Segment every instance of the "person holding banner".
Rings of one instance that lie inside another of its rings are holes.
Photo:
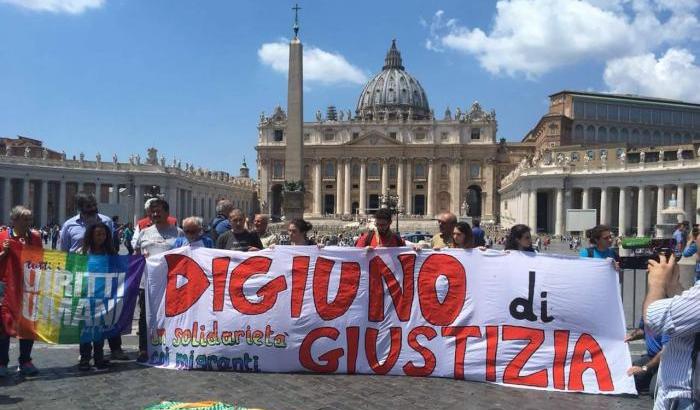
[[[178,237],[184,236],[184,232],[178,227],[170,224],[169,203],[163,199],[155,198],[149,201],[149,213],[153,224],[141,231],[136,241],[135,249],[137,254],[143,255],[146,257],[153,256],[165,252],[173,248]],[[147,348],[147,339],[146,308],[145,295],[146,275],[145,271],[141,278],[139,294],[139,355],[137,359],[138,362],[146,362],[148,359]]]
[[[11,307],[19,306],[22,296],[22,268],[17,258],[9,258],[10,251],[19,254],[24,247],[43,249],[40,234],[29,229],[33,219],[31,210],[23,206],[15,206],[10,213],[10,228],[0,232],[0,282],[4,283],[5,293],[0,304],[0,378],[8,375],[9,354],[10,342],[9,337],[16,335],[15,323],[14,319],[17,315],[13,314]],[[32,363],[31,356],[34,340],[30,339],[19,339],[19,346],[20,351],[18,372],[25,376],[32,376],[38,374],[38,370]]]
[[[397,234],[391,231],[390,227],[392,220],[391,211],[386,208],[380,208],[375,215],[375,229],[362,234],[356,243],[356,247],[363,248],[390,247],[400,247],[405,246],[404,240]]]
[[[648,291],[643,307],[645,325],[656,335],[666,334],[669,339],[664,348],[658,375],[658,385],[654,408],[659,409],[691,410],[700,404],[698,380],[693,381],[693,377],[700,377],[697,373],[698,366],[696,357],[700,342],[700,283],[681,293],[680,276],[676,263],[675,254],[671,254],[668,260],[664,254],[659,254],[659,261],[651,259],[648,266]]]
[[[475,247],[473,234],[472,230],[470,226],[467,222],[459,222],[455,225],[452,236],[453,240],[451,246],[453,248],[468,249],[472,249]]]
[[[505,250],[513,250],[531,252],[536,252],[532,246],[531,230],[527,225],[521,224],[515,224],[510,230],[505,243]]]
[[[93,223],[101,221],[107,225],[113,233],[115,231],[111,217],[98,213],[97,200],[93,194],[83,192],[79,192],[75,198],[79,214],[69,219],[63,224],[60,234],[60,250],[67,252],[78,252],[82,247],[82,243],[87,226]]]
[[[288,226],[288,232],[290,239],[290,244],[298,246],[315,245],[317,244],[308,238],[308,233],[312,228],[312,224],[308,222],[301,218],[296,218],[291,220]]]
[[[437,250],[448,247],[453,247],[453,236],[455,227],[457,223],[457,219],[455,215],[449,212],[445,212],[440,215],[438,219],[439,233],[431,238],[431,248]]]
[[[106,256],[117,255],[117,251],[111,238],[111,233],[108,226],[101,222],[89,226],[86,230],[82,248],[79,253],[85,255],[102,255]],[[92,341],[92,343],[80,343],[80,356],[79,369],[85,371],[90,370],[90,360],[94,358],[95,367],[99,369],[109,368],[109,361],[104,358],[104,339]],[[108,339],[111,358],[115,360],[127,360],[128,358],[122,348],[122,343],[121,334]]]
[[[246,219],[244,213],[239,209],[233,209],[229,215],[229,219],[232,229],[224,233],[219,236],[216,242],[216,248],[220,249],[235,250],[244,252],[262,250],[263,246],[258,235],[245,229]]]

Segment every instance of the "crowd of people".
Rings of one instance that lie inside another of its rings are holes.
[[[50,238],[51,248],[86,255],[117,255],[122,242],[128,254],[153,256],[181,246],[203,247],[250,252],[278,246],[338,245],[375,248],[411,246],[416,250],[453,248],[482,250],[501,243],[506,251],[538,252],[550,246],[551,236],[535,236],[529,226],[520,224],[505,230],[491,226],[482,228],[478,220],[474,220],[472,226],[448,212],[438,215],[438,232],[426,243],[410,243],[391,229],[392,215],[388,209],[378,209],[371,227],[320,235],[309,222],[301,218],[293,219],[286,224],[286,230],[269,230],[269,217],[258,213],[249,223],[243,211],[234,207],[231,201],[221,200],[216,205],[217,216],[208,224],[199,216],[184,217],[180,226],[175,218],[170,215],[168,202],[160,198],[150,198],[144,205],[145,216],[133,226],[129,223],[120,225],[116,217],[111,218],[98,212],[97,202],[93,194],[79,193],[76,197],[78,214],[61,224],[32,231],[32,211],[25,206],[15,206],[10,213],[10,226],[0,228],[0,274],[21,274],[7,269],[7,252],[25,247],[47,247]],[[627,374],[634,376],[639,391],[654,390],[656,370],[661,368],[662,382],[658,383],[658,400],[674,400],[683,406],[690,397],[690,357],[700,346],[700,338],[695,336],[700,330],[700,284],[683,293],[678,280],[676,256],[696,257],[696,271],[700,280],[700,238],[697,225],[692,230],[680,223],[673,235],[678,245],[677,252],[667,259],[662,255],[658,261],[649,261],[649,294],[645,303],[645,315],[625,340],[646,339],[647,353],[634,361]],[[608,225],[599,225],[587,232],[589,246],[580,248],[580,257],[610,259],[619,271],[619,258],[613,246],[616,239]],[[4,294],[0,308],[0,377],[8,375],[10,337],[13,324],[7,305],[14,296],[4,292],[5,277],[0,276],[0,294]],[[104,339],[81,344],[78,368],[84,370],[109,368],[110,364],[104,353]],[[139,353],[136,361],[147,362],[145,302],[145,274],[141,280],[139,294]],[[24,375],[34,375],[39,372],[30,359],[34,340],[19,339],[19,372]],[[120,336],[107,339],[111,360],[127,360]],[[569,241],[573,250],[579,238],[562,236],[561,241]]]

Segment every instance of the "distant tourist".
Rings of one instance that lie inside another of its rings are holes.
[[[472,221],[473,225],[472,232],[473,233],[474,243],[477,247],[486,245],[485,236],[485,232],[480,226],[480,219],[476,218]]]

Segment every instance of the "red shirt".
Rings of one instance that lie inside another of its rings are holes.
[[[138,225],[139,230],[144,230],[144,229],[153,225],[153,223],[150,217],[144,217],[137,222],[137,227]],[[171,225],[176,226],[177,224],[177,219],[174,217],[169,215],[167,219],[167,222]]]
[[[21,260],[14,255],[19,255],[24,247],[36,248],[37,252],[43,252],[42,242],[40,234],[35,231],[30,231],[29,237],[19,237],[11,235],[13,229],[7,229],[0,232],[0,247],[6,238],[10,240],[10,251],[0,259],[0,280],[6,283],[5,294],[0,303],[0,334],[4,334],[10,336],[16,336],[16,331],[15,318],[19,318],[19,312],[10,309],[18,309],[22,297],[23,269],[21,265]]]
[[[356,247],[363,248],[367,246],[374,248],[379,247],[400,247],[405,246],[404,240],[398,235],[390,231],[389,231],[387,235],[381,237],[381,246],[379,241],[379,234],[374,231],[370,231],[361,235],[356,244]]]

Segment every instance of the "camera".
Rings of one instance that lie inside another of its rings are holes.
[[[668,258],[673,254],[676,246],[676,241],[672,238],[624,238],[621,245],[623,249],[628,249],[632,250],[632,256],[620,257],[620,265],[621,269],[647,269],[648,261],[651,259],[659,261],[659,255],[664,255]]]

